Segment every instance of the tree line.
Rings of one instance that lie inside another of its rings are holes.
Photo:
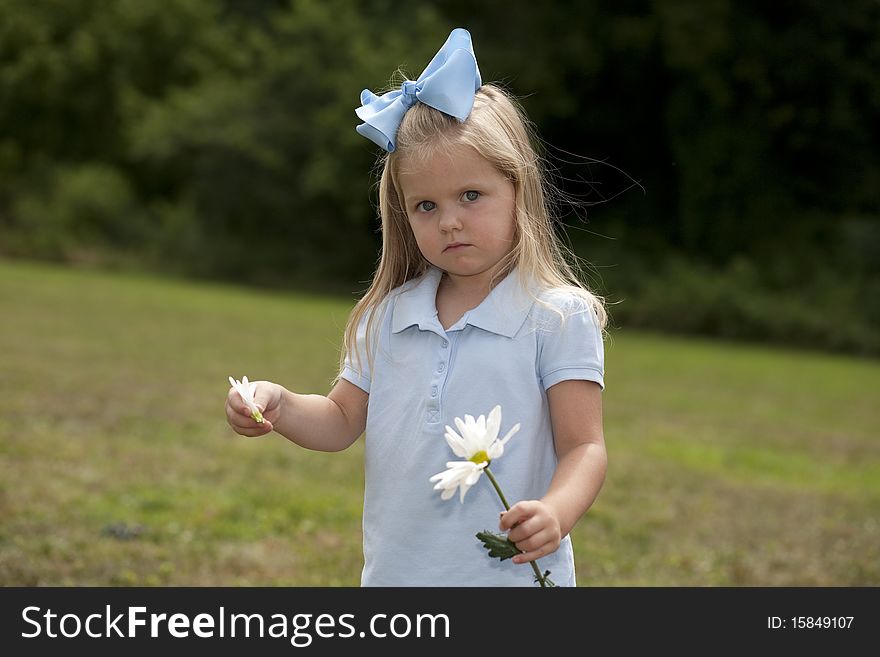
[[[185,275],[357,293],[367,285],[378,251],[374,147],[354,132],[360,89],[382,90],[398,66],[415,78],[454,26],[470,29],[484,80],[502,83],[520,98],[543,139],[542,153],[560,191],[556,210],[572,248],[585,262],[584,276],[609,302],[614,324],[774,341],[873,354],[880,352],[880,88],[875,79],[880,66],[880,5],[870,0],[841,3],[710,0],[524,3],[440,1],[416,3],[320,1],[170,0],[156,4],[137,0],[0,0],[0,255],[156,269]]]

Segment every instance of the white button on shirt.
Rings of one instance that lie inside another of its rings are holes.
[[[468,311],[446,331],[437,316],[436,293],[443,272],[431,266],[425,274],[395,289],[380,306],[374,324],[376,347],[372,372],[366,362],[365,320],[359,328],[360,367],[349,355],[341,376],[369,393],[365,451],[364,554],[363,586],[534,586],[531,566],[490,558],[474,534],[485,529],[497,532],[502,503],[485,475],[468,492],[462,505],[458,495],[444,502],[428,478],[445,469],[447,461],[458,460],[444,439],[445,425],[454,426],[454,417],[487,415],[496,404],[502,407],[501,437],[517,422],[522,425],[491,468],[509,502],[543,497],[555,472],[556,460],[546,389],[561,381],[573,379],[594,381],[604,388],[604,350],[596,316],[585,301],[565,289],[539,292],[539,304],[520,285],[516,269],[497,285],[478,307]],[[575,586],[574,560],[568,535],[556,552],[539,560],[539,566],[560,586]],[[553,308],[563,311],[564,324]]]

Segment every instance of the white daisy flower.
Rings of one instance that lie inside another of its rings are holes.
[[[248,379],[245,375],[241,381],[235,380],[230,375],[229,380],[231,385],[238,393],[250,411],[252,419],[261,424],[264,420],[261,412],[254,401],[254,395],[257,386],[256,383],[249,383]]]
[[[447,425],[445,437],[455,455],[476,463],[484,461],[488,463],[502,455],[507,441],[521,428],[518,422],[501,440],[497,439],[501,422],[501,406],[495,406],[489,414],[488,420],[482,415],[475,420],[472,416],[466,414],[464,421],[457,417],[453,420],[459,430],[460,434]]]
[[[503,454],[505,443],[521,428],[518,422],[501,440],[497,439],[501,422],[501,406],[495,406],[490,413],[487,421],[483,414],[476,419],[466,414],[464,421],[457,417],[453,420],[461,434],[446,426],[445,438],[455,455],[467,460],[446,463],[448,469],[431,477],[429,481],[437,482],[433,490],[443,490],[441,499],[446,500],[452,497],[458,488],[460,492],[460,501],[463,502],[466,491],[478,481],[483,471],[492,461]]]

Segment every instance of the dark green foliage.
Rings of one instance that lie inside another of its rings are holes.
[[[232,278],[262,284],[322,286],[350,293],[365,289],[379,246],[374,179],[375,147],[354,132],[359,91],[384,89],[397,66],[416,76],[454,25],[471,29],[484,81],[501,81],[520,97],[547,144],[545,155],[562,193],[558,209],[577,254],[599,267],[595,286],[611,300],[625,300],[611,309],[618,324],[789,342],[876,354],[880,331],[880,96],[878,92],[880,5],[870,0],[840,3],[713,0],[521,3],[445,0],[404,6],[391,2],[186,0],[151,3],[138,0],[0,0],[0,255],[144,266],[191,275]]]

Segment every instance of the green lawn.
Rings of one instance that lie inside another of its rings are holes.
[[[226,425],[223,410],[229,375],[273,379],[296,391],[326,393],[335,372],[342,329],[352,301],[0,261],[0,585],[358,585],[361,563],[362,447],[334,455],[305,451],[276,435],[257,439],[238,438]],[[624,332],[615,332],[606,350],[605,430],[610,462],[608,479],[596,503],[573,534],[580,585],[880,585],[880,363],[852,358]]]

